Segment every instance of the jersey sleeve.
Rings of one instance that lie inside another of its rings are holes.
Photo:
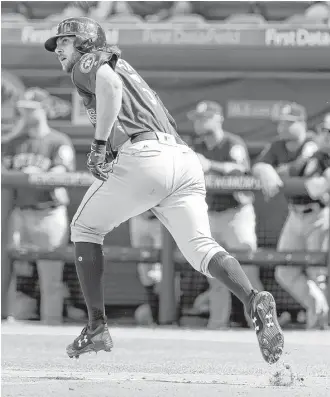
[[[90,53],[83,55],[79,61],[74,67],[72,74],[72,80],[76,87],[82,92],[91,94],[95,94],[96,80],[96,73],[100,66],[107,62],[107,59],[101,60],[100,54],[96,53]]]
[[[174,119],[167,109],[162,101],[156,92],[152,90],[152,91],[159,103],[163,109],[169,121],[173,128],[177,131],[177,125]]]
[[[51,168],[58,166],[64,166],[68,172],[73,172],[76,168],[76,156],[74,148],[71,141],[68,137],[61,137],[55,144],[53,149],[52,160]]]

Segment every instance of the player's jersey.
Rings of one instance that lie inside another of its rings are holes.
[[[208,149],[204,143],[194,145],[195,152],[203,154],[208,159],[220,162],[232,162],[244,165],[247,170],[250,170],[250,160],[248,151],[243,139],[236,135],[226,132],[224,138],[218,146],[211,150]],[[253,203],[253,193],[234,192],[233,194],[223,194],[207,192],[206,200],[210,211],[223,211],[228,209],[237,207],[242,204]],[[231,175],[241,175],[242,171],[234,171]],[[218,171],[216,175],[221,175]],[[227,175],[229,174],[222,174]]]
[[[8,170],[23,171],[33,166],[42,172],[47,172],[56,166],[62,165],[70,172],[75,171],[75,153],[70,139],[65,134],[51,129],[51,132],[42,138],[32,138],[27,135],[22,136],[8,143],[3,149],[2,160],[2,165]],[[17,207],[24,208],[28,207],[32,208],[41,209],[59,206],[68,204],[68,196],[65,188],[58,188],[50,190],[36,189],[26,187],[22,188],[18,187],[15,192],[15,204]]]
[[[259,156],[255,163],[262,162],[272,165],[275,169],[285,164],[289,164],[289,169],[288,176],[295,177],[308,177],[312,176],[309,172],[308,176],[305,171],[309,170],[307,166],[313,157],[317,155],[317,145],[311,138],[307,138],[300,147],[293,151],[289,151],[286,146],[285,141],[279,139],[270,144]],[[294,196],[287,199],[293,204],[307,204],[320,201],[314,200],[308,197],[302,196]]]
[[[116,151],[118,147],[134,135],[150,131],[159,131],[174,135],[179,139],[176,130],[175,121],[169,113],[158,96],[148,85],[136,71],[125,60],[119,59],[115,67],[115,71],[119,76],[123,84],[123,89],[122,106],[118,116],[117,121],[109,138],[112,150]],[[84,105],[89,118],[95,128],[96,123],[96,100],[95,95],[96,77],[96,73],[99,67],[107,62],[110,65],[111,54],[102,52],[94,52],[96,53],[85,54],[75,66],[72,71],[72,80],[83,100]]]

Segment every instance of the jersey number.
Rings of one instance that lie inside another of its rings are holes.
[[[135,70],[124,60],[120,59],[117,64],[129,73],[130,73],[130,77],[135,81],[140,84],[143,82],[140,77],[140,76],[136,74]],[[152,92],[148,89],[144,87],[141,87],[143,92],[147,95],[146,96],[153,105],[156,106],[158,103],[156,98]]]

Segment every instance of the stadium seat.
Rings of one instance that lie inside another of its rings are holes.
[[[86,12],[82,8],[70,5],[69,6],[65,8],[62,12],[62,16],[63,18],[78,17],[82,17],[86,16]]]
[[[47,16],[44,20],[44,21],[51,22],[58,22],[62,21],[65,17],[64,18],[63,14],[54,14]]]
[[[203,24],[207,23],[203,17],[199,15],[195,14],[192,14],[188,15],[177,15],[173,16],[165,21],[167,23],[180,24],[184,24],[184,25],[188,24],[192,24],[196,25]]]
[[[12,23],[17,22],[26,23],[27,21],[27,20],[22,14],[18,13],[3,13],[1,16],[1,22],[4,23],[9,22],[7,23]]]
[[[191,1],[192,11],[193,14],[198,14],[204,17],[208,21],[222,21],[231,15],[236,14],[248,13],[251,12],[250,5],[250,1],[206,1]]]
[[[117,15],[109,16],[111,17],[107,18],[106,22],[118,24],[131,24],[136,25],[145,23],[141,16],[136,15],[118,14]]]
[[[305,11],[312,3],[311,1],[264,1],[261,2],[264,13],[266,19],[270,21],[284,21],[294,15],[299,14],[303,14]]]
[[[225,23],[231,24],[258,25],[262,25],[266,23],[266,21],[262,15],[256,14],[234,14],[225,19]]]
[[[298,15],[294,15],[286,19],[283,23],[293,26],[316,25],[314,24],[320,23],[322,24],[323,22],[322,21],[318,21],[311,19],[307,18],[306,15],[302,14],[296,14]]]
[[[329,4],[323,3],[318,3],[311,5],[305,12],[305,17],[309,20],[322,23],[327,21],[330,17],[330,2]]]

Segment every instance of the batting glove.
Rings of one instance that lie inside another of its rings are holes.
[[[91,151],[88,155],[87,166],[92,175],[98,179],[105,182],[108,178],[108,174],[111,168],[111,163],[107,162],[106,141],[94,140],[91,146]]]

